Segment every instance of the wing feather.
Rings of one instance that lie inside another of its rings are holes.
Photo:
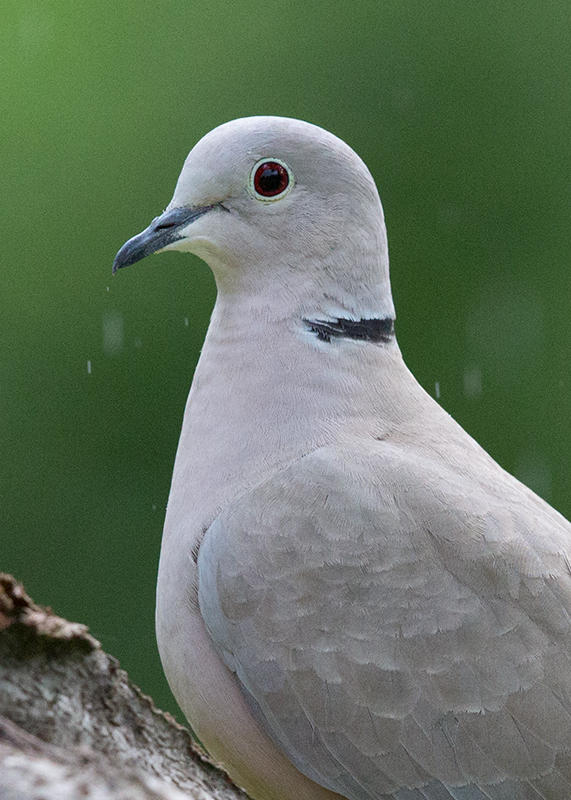
[[[313,780],[353,800],[491,800],[571,797],[570,755],[571,729],[571,573],[571,525],[502,470],[490,468],[488,482],[381,443],[363,450],[330,448],[314,452],[273,476],[219,515],[207,532],[199,553],[199,600],[202,615],[218,651],[237,676],[258,718],[293,763]]]

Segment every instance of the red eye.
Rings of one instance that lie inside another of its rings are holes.
[[[287,188],[290,182],[290,177],[287,168],[282,164],[276,161],[264,161],[256,167],[253,177],[253,186],[256,193],[263,197],[271,198],[282,194]]]

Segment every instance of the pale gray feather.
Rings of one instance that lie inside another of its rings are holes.
[[[237,677],[268,732],[303,774],[352,800],[387,798],[394,800],[526,800],[571,797],[570,752],[571,735],[570,524],[497,466],[472,474],[452,469],[436,457],[372,439],[361,447],[325,447],[283,469],[226,508],[207,531],[199,555],[199,597],[202,616],[221,656]]]
[[[217,281],[217,300],[186,408],[167,511],[157,591],[157,634],[162,663],[176,698],[202,741],[238,784],[259,800],[337,800],[331,789],[352,800],[566,800],[571,797],[571,677],[569,645],[571,525],[498,466],[421,388],[404,364],[394,336],[387,239],[381,202],[372,176],[354,151],[334,135],[300,120],[254,116],[217,127],[192,148],[166,211],[119,250],[115,269],[162,249],[189,251],[207,260]],[[257,190],[256,175],[269,165],[288,185],[271,196]]]

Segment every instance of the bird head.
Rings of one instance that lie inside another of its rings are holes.
[[[305,305],[309,298],[322,297],[326,314],[394,316],[388,273],[388,254],[383,213],[376,186],[367,167],[355,152],[339,138],[317,126],[290,118],[262,116],[235,120],[219,126],[202,138],[188,154],[168,208],[141,233],[130,239],[117,254],[112,271],[133,264],[151,253],[174,250],[191,252],[206,261],[214,272],[219,291],[246,292],[250,295],[279,291]]]

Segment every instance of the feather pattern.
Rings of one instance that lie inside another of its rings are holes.
[[[237,677],[263,727],[305,776],[353,800],[442,800],[559,799],[571,796],[569,768],[571,733],[571,585],[568,522],[499,468],[487,472],[486,486],[434,459],[377,440],[360,449],[339,446],[320,449],[280,471],[225,509],[208,529],[198,557],[200,610],[221,657]]]

